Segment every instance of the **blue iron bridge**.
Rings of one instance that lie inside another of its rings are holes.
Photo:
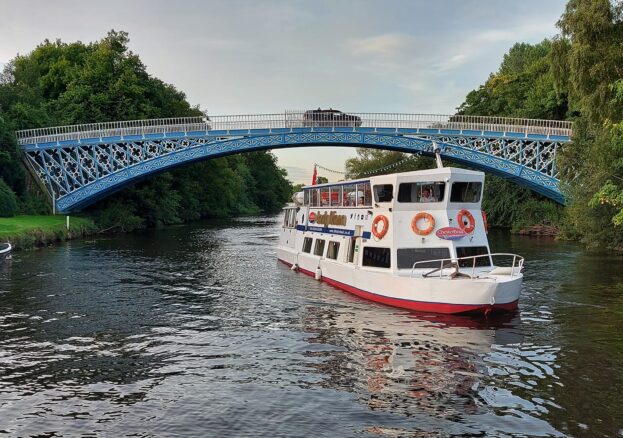
[[[29,169],[47,190],[56,212],[63,213],[78,210],[139,180],[182,165],[227,155],[267,149],[319,146],[370,147],[433,156],[435,144],[443,159],[504,177],[560,203],[565,201],[560,189],[556,163],[557,151],[571,140],[572,126],[571,122],[509,118],[450,115],[357,113],[321,116],[314,112],[293,112],[266,114],[160,119],[101,123],[25,130],[16,133]]]

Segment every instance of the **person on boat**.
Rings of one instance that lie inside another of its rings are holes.
[[[422,191],[422,195],[420,199],[420,202],[426,203],[433,202],[437,202],[437,199],[432,195],[431,191],[428,187],[424,187]]]

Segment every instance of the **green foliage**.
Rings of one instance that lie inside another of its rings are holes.
[[[251,175],[255,184],[255,189],[252,193],[252,200],[263,212],[273,211],[280,209],[285,201],[289,200],[291,191],[291,184],[286,178],[287,174],[285,170],[277,167],[276,163],[277,159],[272,153],[251,152],[244,155],[245,160],[251,172]]]
[[[566,94],[554,88],[554,77],[551,71],[549,55],[553,44],[546,40],[535,45],[516,43],[505,56],[498,72],[491,75],[484,85],[468,94],[465,101],[458,109],[458,114],[489,116],[496,116],[551,119],[563,119],[567,116],[568,108]]]
[[[17,200],[15,194],[5,182],[0,177],[0,217],[11,217],[16,215],[18,211],[17,204]]]
[[[293,195],[301,191],[304,186],[306,186],[306,184],[300,183],[292,186],[291,195]]]
[[[469,115],[516,117],[550,119],[566,119],[570,112],[565,88],[556,86],[555,78],[552,71],[550,56],[553,45],[551,41],[546,40],[536,45],[521,43],[515,44],[504,57],[503,61],[498,71],[490,76],[486,83],[468,94],[465,101],[458,109],[458,113]],[[487,212],[490,225],[496,227],[507,227],[516,230],[539,223],[559,225],[564,215],[562,208],[553,202],[515,184],[495,176],[487,176],[483,204],[483,209]]]
[[[136,214],[136,208],[128,203],[123,203],[116,200],[110,200],[96,210],[92,214],[99,228],[104,232],[112,230],[127,232],[137,230],[145,227],[145,220]]]
[[[53,215],[42,216],[22,215],[9,218],[0,218],[0,241],[8,241],[13,245],[15,249],[27,249],[44,246],[54,242],[97,233],[97,228],[91,219],[87,218],[74,216],[70,217],[70,229],[66,229],[66,216],[51,216]]]
[[[623,19],[621,2],[612,3],[607,0],[570,0],[558,24],[563,34],[556,40],[553,55],[553,65],[564,66],[554,69],[557,86],[568,88],[571,105],[578,109],[579,115],[574,127],[574,144],[564,149],[559,161],[563,181],[570,201],[564,231],[566,236],[578,239],[593,247],[623,248],[623,74],[620,69],[623,64]]]
[[[359,177],[426,169],[434,165],[432,159],[418,156],[412,159],[408,159],[411,155],[400,152],[375,149],[357,148],[357,157],[348,159],[345,164],[347,178],[359,178]]]
[[[18,200],[18,205],[20,214],[45,215],[52,214],[52,210],[50,206],[50,203],[44,194],[39,192],[28,192],[20,197]]]
[[[329,181],[327,177],[321,176],[317,176],[316,180],[316,184],[321,184],[328,183]]]
[[[45,41],[29,54],[17,57],[8,64],[0,77],[0,175],[20,197],[20,209],[26,213],[42,213],[41,198],[32,184],[27,184],[26,172],[20,161],[20,153],[13,134],[14,130],[47,126],[138,119],[203,115],[200,109],[190,105],[181,91],[149,75],[140,58],[129,50],[127,33],[112,31],[102,40],[90,44]],[[246,157],[239,156],[217,159],[184,167],[145,181],[104,200],[88,209],[103,229],[131,230],[144,227],[154,227],[193,220],[204,217],[220,217],[235,214],[252,214],[278,210],[289,198],[291,188],[284,171],[277,166],[275,156],[265,152],[256,152]]]

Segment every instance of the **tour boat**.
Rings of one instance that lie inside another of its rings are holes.
[[[364,179],[307,186],[293,196],[293,203],[286,206],[277,249],[278,259],[292,268],[357,296],[391,306],[418,311],[441,313],[489,313],[493,311],[511,311],[517,308],[523,276],[523,257],[509,253],[491,254],[488,243],[486,214],[480,209],[485,173],[443,166],[438,159],[438,168],[434,169],[376,176]]]
[[[0,261],[5,260],[5,259],[10,257],[10,253],[12,249],[12,247],[10,243],[0,243]]]

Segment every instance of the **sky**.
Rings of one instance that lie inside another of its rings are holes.
[[[565,0],[440,0],[432,1],[400,0],[210,1],[131,0],[83,1],[57,0],[53,1],[0,0],[0,68],[18,54],[27,54],[45,39],[88,42],[101,39],[111,29],[129,32],[131,50],[138,54],[150,73],[184,91],[191,104],[198,105],[212,115],[270,113],[330,107],[348,112],[386,112],[452,114],[469,92],[485,82],[489,74],[497,70],[504,55],[515,42],[535,43],[558,34],[555,24],[564,10]],[[314,162],[331,169],[343,170],[344,160],[355,155],[353,148],[322,147],[279,150],[275,154],[293,182],[310,182]],[[333,181],[342,175],[318,172]]]

